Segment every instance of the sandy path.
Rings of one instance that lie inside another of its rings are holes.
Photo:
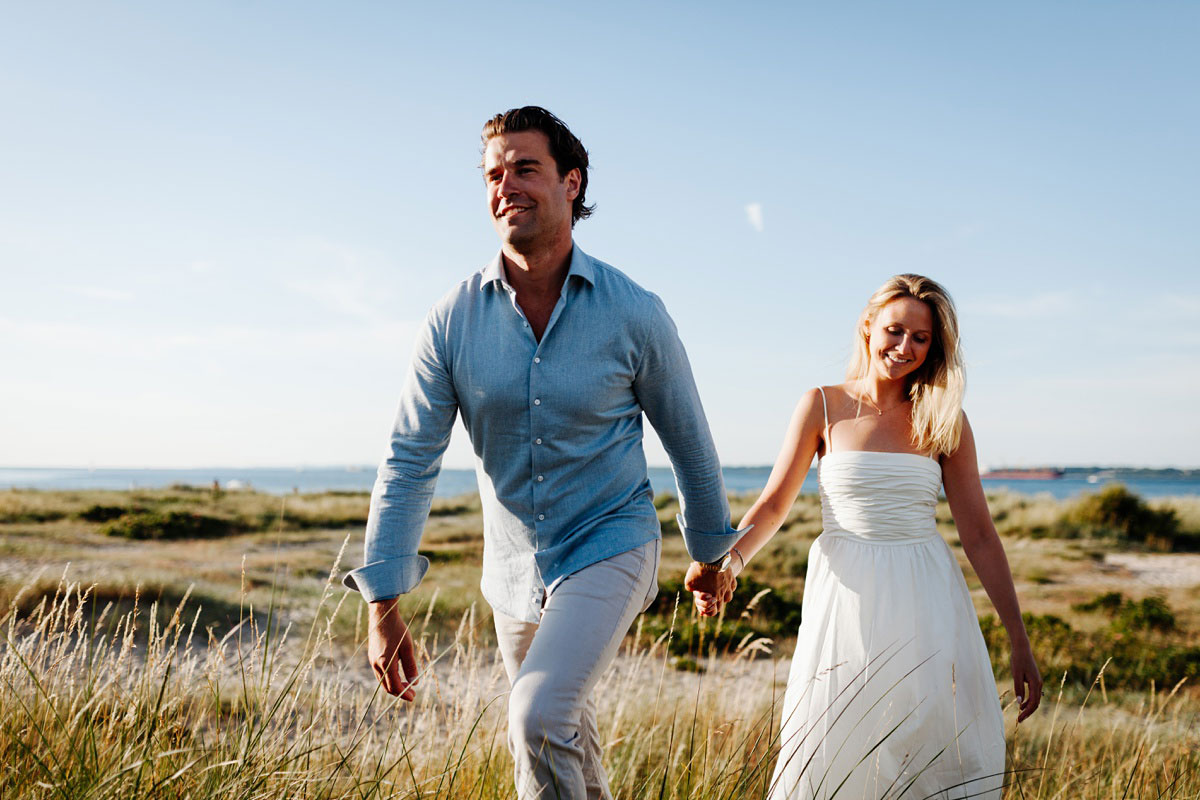
[[[1200,585],[1200,554],[1158,554],[1117,553],[1105,555],[1104,564],[1123,572],[1121,577],[1144,586],[1179,588],[1187,588]]]

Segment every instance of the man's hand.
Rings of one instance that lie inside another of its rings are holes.
[[[417,682],[418,671],[411,636],[405,623],[399,613],[397,598],[369,603],[368,660],[383,689],[390,694],[408,701],[415,700],[414,686]]]
[[[720,572],[703,572],[701,564],[693,561],[685,575],[684,588],[693,592],[695,605],[700,613],[705,616],[715,616],[723,605],[731,600],[737,583],[732,571],[728,568]]]

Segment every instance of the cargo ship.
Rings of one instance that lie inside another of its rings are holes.
[[[1034,468],[1005,468],[988,470],[981,474],[981,478],[993,480],[1048,480],[1061,479],[1065,474],[1065,470],[1059,468],[1045,467],[1038,467]]]

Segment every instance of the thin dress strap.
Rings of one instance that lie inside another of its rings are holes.
[[[823,387],[819,386],[818,389],[822,397],[824,420],[824,435],[826,450],[826,456],[831,450],[831,443],[829,433],[829,424],[828,417],[827,402]]]

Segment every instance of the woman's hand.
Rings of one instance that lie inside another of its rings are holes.
[[[694,605],[697,611],[701,616],[717,616],[725,604],[712,595],[704,592],[693,592]]]
[[[1027,640],[1012,647],[1010,661],[1015,693],[1020,709],[1017,720],[1018,724],[1029,717],[1039,706],[1043,687],[1042,680],[1029,644]]]

